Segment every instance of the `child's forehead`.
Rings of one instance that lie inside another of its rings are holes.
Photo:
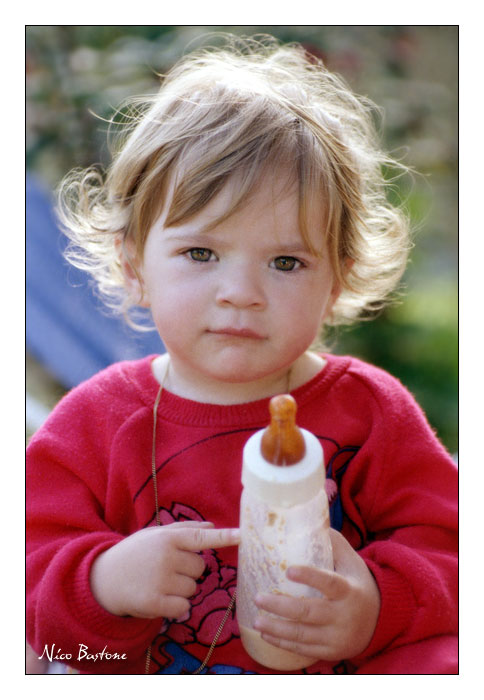
[[[289,254],[311,249],[321,249],[323,244],[321,228],[318,224],[321,220],[321,212],[316,212],[311,218],[313,225],[309,243],[305,238],[300,229],[299,185],[290,174],[282,172],[275,173],[267,171],[239,204],[234,206],[240,186],[240,179],[235,175],[229,179],[219,193],[194,215],[173,225],[165,226],[166,217],[162,214],[155,225],[172,242],[182,242],[189,239],[198,245],[202,246],[228,238],[233,233],[259,231],[261,243],[279,244],[282,253]],[[175,189],[175,185],[171,184],[171,194]]]
[[[207,230],[217,230],[226,219],[236,220],[245,218],[249,212],[260,216],[264,215],[266,219],[297,218],[299,206],[299,186],[292,174],[284,171],[274,173],[266,169],[255,181],[250,189],[240,199],[240,193],[243,186],[243,177],[238,171],[229,177],[219,192],[212,197],[190,220],[195,221],[197,228]],[[170,205],[170,200],[176,193],[177,181],[169,184],[166,210]]]

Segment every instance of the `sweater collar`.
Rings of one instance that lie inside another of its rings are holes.
[[[267,425],[269,416],[268,404],[270,397],[251,402],[232,405],[221,405],[202,403],[180,397],[163,388],[158,410],[158,415],[167,421],[179,424],[195,426],[241,427],[255,427]],[[291,392],[300,408],[311,400],[315,395],[325,391],[344,373],[350,363],[350,358],[325,353],[322,355],[326,361],[325,367],[309,381]],[[151,370],[151,364],[156,355],[151,355],[139,361],[122,363],[122,372],[131,385],[135,385],[141,400],[152,410],[159,389],[159,385]]]

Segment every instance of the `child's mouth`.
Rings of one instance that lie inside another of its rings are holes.
[[[265,337],[249,328],[238,328],[228,327],[219,329],[212,330],[208,331],[213,334],[252,339],[262,340]]]

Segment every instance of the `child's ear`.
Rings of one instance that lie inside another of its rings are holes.
[[[343,289],[343,285],[340,281],[335,280],[331,294],[331,307],[336,302],[340,295]],[[343,270],[344,278],[348,274],[353,266],[355,261],[351,259],[347,258],[344,262],[343,266]]]
[[[331,313],[334,305],[338,299],[343,289],[343,286],[341,282],[335,279],[328,302],[324,311],[323,320],[328,317]],[[353,266],[355,260],[347,259],[344,264],[344,268],[345,274],[349,272]]]
[[[125,287],[134,303],[142,307],[148,308],[150,303],[141,273],[140,265],[133,244],[119,239],[116,243],[116,247],[123,274]]]

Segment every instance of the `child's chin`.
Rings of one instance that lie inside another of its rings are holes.
[[[234,384],[248,384],[256,382],[265,376],[265,372],[261,372],[259,368],[254,367],[252,363],[248,363],[232,361],[227,359],[222,362],[213,365],[210,372],[210,376],[215,380],[223,383]]]
[[[261,378],[257,374],[249,372],[233,371],[227,372],[217,372],[212,375],[213,379],[215,379],[221,382],[231,384],[249,384],[256,381]]]
[[[271,371],[267,372],[259,367],[247,367],[230,365],[223,368],[218,368],[211,373],[212,379],[221,383],[234,386],[234,390],[237,385],[249,387],[251,384],[256,391],[258,384],[265,385],[270,382],[270,378],[273,373]]]

